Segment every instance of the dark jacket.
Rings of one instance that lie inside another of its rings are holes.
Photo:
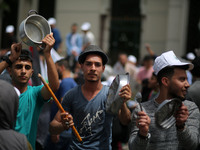
[[[19,133],[15,131],[14,132],[14,128],[16,120],[17,112],[18,108],[19,100],[18,96],[15,90],[12,85],[5,81],[1,80],[0,81],[0,150],[27,150],[28,148],[28,142],[25,136],[25,135]]]

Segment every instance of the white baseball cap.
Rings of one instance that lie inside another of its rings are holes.
[[[12,25],[8,25],[6,28],[6,33],[12,33],[14,30],[14,26]]]
[[[137,62],[137,58],[135,56],[131,55],[128,56],[128,61],[135,63]]]
[[[169,51],[164,53],[163,53],[155,59],[155,61],[153,67],[155,74],[157,75],[159,72],[160,71],[164,68],[168,66],[183,66],[187,65],[189,66],[188,70],[194,69],[192,68],[194,67],[192,63],[185,62],[181,62],[176,56],[173,51]]]
[[[187,52],[186,58],[189,60],[194,60],[195,59],[195,55],[191,52],[189,52],[188,54]]]
[[[50,18],[49,17],[48,22],[50,25],[55,25],[56,23],[56,19],[54,18]]]
[[[81,29],[81,30],[86,31],[90,29],[91,28],[91,24],[88,22],[86,22],[82,24]]]

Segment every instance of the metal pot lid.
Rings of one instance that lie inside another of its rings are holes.
[[[128,73],[121,75],[117,75],[111,84],[109,89],[106,103],[106,111],[113,114],[117,115],[119,111],[119,109],[120,109],[123,102],[123,99],[119,96],[119,92],[122,87],[128,84],[129,84],[129,73]]]
[[[174,115],[179,108],[182,104],[182,101],[181,100],[177,98],[173,98],[173,99],[163,101],[159,106],[156,112],[155,113],[155,121],[157,125],[165,129],[167,129],[171,127],[176,121],[176,120],[174,116]]]

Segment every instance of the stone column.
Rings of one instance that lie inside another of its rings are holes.
[[[185,53],[186,43],[188,19],[188,0],[169,0],[169,4],[168,19],[167,30],[166,45],[166,49],[173,49],[177,55],[177,56],[181,56]]]
[[[18,30],[20,25],[22,21],[28,17],[28,12],[32,9],[38,11],[38,0],[19,0],[19,5],[18,14],[17,27],[18,27],[16,31],[17,31],[18,40],[19,38],[20,40],[19,35],[19,30]],[[25,44],[24,46],[26,46]]]

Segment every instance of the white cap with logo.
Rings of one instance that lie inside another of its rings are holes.
[[[188,65],[189,68],[187,69],[189,70],[193,69],[193,64],[188,62],[181,62],[176,56],[173,51],[170,51],[163,53],[155,59],[154,66],[153,65],[154,73],[157,75],[159,72],[160,71],[166,67],[169,66],[183,66]]]

